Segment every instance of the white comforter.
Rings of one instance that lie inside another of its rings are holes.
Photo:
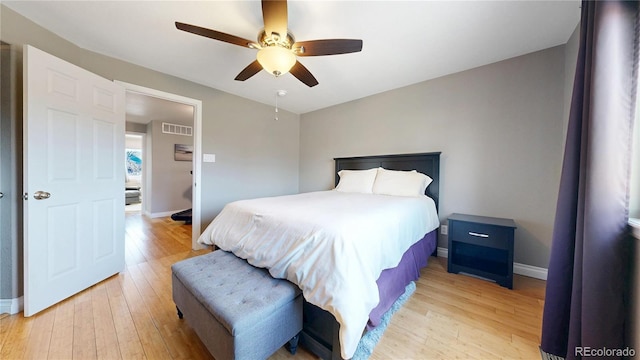
[[[339,192],[334,190],[233,202],[227,205],[207,228],[198,240],[201,244],[215,245],[226,251],[230,251],[257,267],[268,268],[271,275],[276,278],[285,278],[301,287],[307,301],[333,314],[340,325],[340,339],[343,358],[348,359],[352,357],[368,320],[368,315],[379,301],[376,281],[382,270],[397,266],[404,252],[427,233],[437,228],[439,223],[433,200],[427,196],[407,197]]]

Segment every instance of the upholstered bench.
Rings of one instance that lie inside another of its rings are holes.
[[[140,203],[141,198],[140,200],[141,194],[140,187],[125,187],[125,204],[128,205],[135,203]]]
[[[230,253],[220,250],[181,261],[172,265],[172,281],[173,299],[177,307],[179,318],[184,317],[216,360],[239,359],[266,359],[289,341],[290,351],[295,354],[299,332],[302,330],[302,295],[298,287],[285,280],[272,278],[267,270],[254,267]]]

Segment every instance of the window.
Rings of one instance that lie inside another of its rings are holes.
[[[127,176],[141,176],[142,166],[141,149],[126,149],[126,166]]]

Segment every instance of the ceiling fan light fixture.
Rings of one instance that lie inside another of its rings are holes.
[[[258,35],[256,42],[215,30],[179,22],[175,22],[176,29],[235,45],[258,50],[257,58],[247,66],[235,77],[235,81],[244,81],[255,75],[263,69],[277,77],[289,72],[300,81],[309,87],[318,86],[318,81],[304,65],[297,61],[297,56],[319,56],[345,54],[358,52],[362,50],[362,40],[356,39],[325,39],[296,42],[294,36],[288,30],[288,21],[287,0],[261,0],[264,28]]]
[[[257,52],[257,60],[263,68],[263,69],[277,77],[287,73],[295,64],[297,60],[295,54],[290,50],[286,48],[278,46],[267,46],[269,47],[264,47]]]

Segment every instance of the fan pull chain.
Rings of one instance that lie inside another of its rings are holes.
[[[279,120],[278,117],[278,94],[279,96],[278,92],[276,92],[275,103],[276,104],[275,107],[275,119],[276,121]]]
[[[288,91],[284,90],[278,90],[276,91],[275,100],[275,115],[274,120],[279,120],[278,115],[278,97],[282,97],[286,95]]]

